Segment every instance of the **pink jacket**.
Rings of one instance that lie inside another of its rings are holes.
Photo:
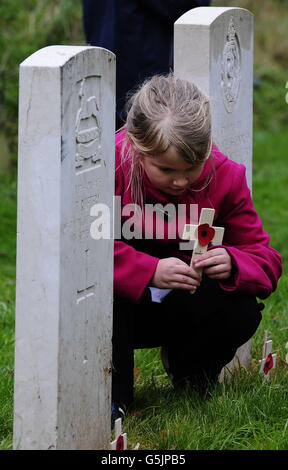
[[[145,203],[166,205],[172,203],[176,206],[181,203],[184,208],[184,221],[180,216],[176,216],[178,224],[191,223],[196,224],[197,220],[190,221],[190,205],[198,205],[198,218],[202,208],[215,208],[214,226],[221,226],[225,228],[224,238],[222,246],[229,252],[233,262],[235,274],[231,280],[219,283],[223,290],[249,294],[263,299],[269,296],[276,288],[278,280],[282,272],[282,258],[276,250],[269,246],[269,236],[263,229],[261,221],[254,208],[245,175],[245,167],[230,160],[213,146],[211,157],[206,163],[198,180],[181,196],[170,196],[154,188],[144,173]],[[160,239],[149,239],[149,235],[144,235],[145,226],[143,221],[139,222],[139,230],[143,232],[142,238],[138,238],[115,240],[114,269],[114,291],[116,296],[124,297],[134,303],[140,302],[143,292],[149,286],[160,258],[177,257],[189,263],[193,252],[180,249],[179,243],[184,242],[178,234],[170,239],[168,233],[168,220],[163,220],[163,215],[159,213],[164,225],[164,237]],[[121,207],[133,203],[129,186],[129,161],[121,162],[121,150],[125,131],[120,131],[116,136],[116,196],[121,196]],[[121,217],[122,224],[128,222],[133,213]],[[204,188],[208,177],[212,178],[208,186]],[[152,230],[155,238],[155,226]]]

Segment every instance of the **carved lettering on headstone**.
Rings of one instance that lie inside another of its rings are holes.
[[[86,300],[84,299],[94,294],[96,265],[94,267],[94,261],[93,252],[91,252],[90,223],[89,213],[90,215],[90,207],[97,202],[98,198],[96,194],[76,201],[76,228],[78,235],[78,244],[77,255],[79,260],[78,265],[78,270],[77,299],[76,301],[78,306],[80,300]],[[89,290],[89,296],[83,295],[81,294]]]
[[[233,18],[231,16],[223,52],[221,74],[221,81],[224,103],[225,107],[228,112],[231,112],[237,100],[241,81],[241,60],[239,39],[234,26]]]

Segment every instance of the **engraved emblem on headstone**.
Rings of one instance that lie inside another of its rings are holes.
[[[101,134],[100,121],[99,104],[94,92],[97,91],[97,77],[89,77],[84,79],[80,82],[79,93],[80,107],[79,107],[76,118],[76,171],[85,170],[89,168],[101,165]]]
[[[221,82],[225,107],[228,112],[232,112],[234,106],[237,100],[240,86],[241,76],[241,63],[240,46],[238,36],[236,32],[232,17],[231,16],[230,20],[223,52],[221,72]]]

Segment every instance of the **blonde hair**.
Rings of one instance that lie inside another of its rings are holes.
[[[171,73],[165,76],[157,75],[146,81],[130,98],[127,104],[127,118],[125,126],[126,132],[126,140],[123,146],[123,156],[128,143],[129,152],[126,158],[131,158],[130,177],[131,193],[133,201],[138,204],[143,205],[143,194],[141,156],[145,155],[156,155],[167,151],[170,145],[173,145],[184,160],[196,166],[203,162],[209,155],[212,147],[211,134],[211,117],[209,100],[194,84],[176,77]]]

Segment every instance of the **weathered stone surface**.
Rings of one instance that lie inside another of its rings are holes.
[[[52,46],[39,50],[20,65],[18,208],[15,376],[15,392],[14,449],[96,449],[110,447],[111,340],[112,332],[113,270],[113,239],[93,240],[90,235],[90,207],[98,201],[107,204],[112,210],[114,181],[115,57],[110,51],[95,47]]]

